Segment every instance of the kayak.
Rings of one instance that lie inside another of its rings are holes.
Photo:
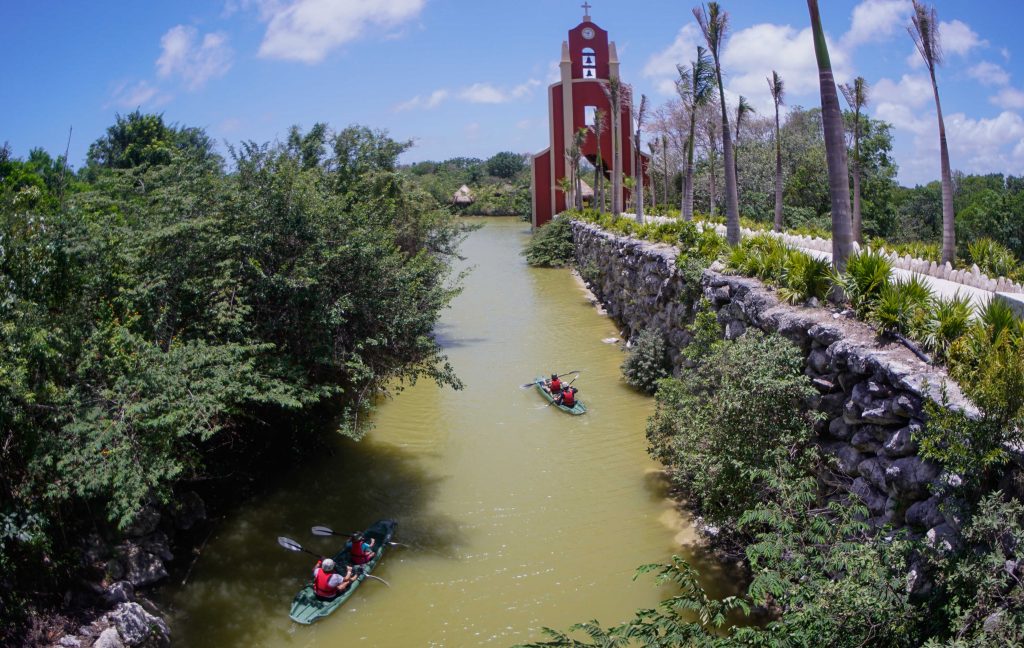
[[[290,618],[297,623],[308,625],[331,614],[345,603],[380,561],[387,550],[387,544],[394,533],[396,522],[392,520],[380,520],[364,532],[364,537],[375,539],[375,555],[369,562],[359,566],[353,566],[354,571],[362,568],[362,572],[341,595],[329,600],[320,599],[315,594],[311,583],[303,588],[295,597],[291,605]],[[351,540],[332,558],[336,561],[338,573],[343,573],[346,569],[346,565],[352,564],[350,557]]]
[[[555,403],[555,407],[563,411],[572,415],[583,415],[587,410],[585,406],[581,401],[577,400],[572,408]],[[535,379],[535,385],[538,391],[550,402],[554,402],[555,398],[544,388],[544,378],[539,377]]]

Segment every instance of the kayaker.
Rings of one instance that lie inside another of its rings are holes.
[[[574,387],[570,385],[565,385],[562,389],[561,394],[558,399],[558,404],[572,409],[575,405],[575,395],[578,390]]]
[[[323,600],[331,600],[344,592],[355,578],[351,565],[348,565],[344,575],[335,572],[336,565],[334,560],[326,558],[317,563],[313,571],[313,589],[317,597]]]
[[[373,548],[375,544],[375,539],[371,538],[367,541],[361,533],[357,533],[352,536],[351,543],[350,554],[353,564],[360,565],[364,564],[372,560],[375,555]]]
[[[546,381],[546,386],[550,394],[557,396],[561,391],[562,385],[558,375],[556,374],[552,374],[550,379]]]

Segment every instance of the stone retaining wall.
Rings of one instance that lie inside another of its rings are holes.
[[[940,477],[938,466],[917,456],[912,434],[924,424],[923,405],[927,399],[942,403],[941,385],[947,385],[947,406],[974,416],[978,413],[943,370],[925,364],[901,344],[880,344],[872,327],[825,308],[809,308],[781,303],[773,291],[755,279],[723,274],[719,265],[705,271],[696,284],[676,268],[676,248],[611,234],[589,223],[572,223],[576,260],[591,288],[610,316],[623,326],[627,339],[650,327],[662,332],[677,370],[680,350],[689,342],[696,301],[705,296],[711,304],[727,339],[737,338],[751,327],[785,336],[800,348],[806,361],[806,372],[819,392],[811,405],[826,416],[816,427],[820,447],[835,458],[839,475],[846,476],[847,488],[861,496],[870,511],[872,524],[908,525],[934,539],[948,538],[958,530],[957,521],[939,509],[939,501],[929,493],[929,485]]]

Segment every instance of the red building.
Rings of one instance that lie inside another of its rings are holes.
[[[571,175],[571,163],[568,156],[574,132],[585,126],[589,132],[583,147],[583,156],[596,166],[598,148],[593,126],[595,110],[600,110],[605,116],[600,147],[609,195],[613,156],[610,102],[604,93],[609,78],[619,77],[619,63],[614,42],[610,42],[606,31],[592,22],[588,11],[582,22],[568,32],[568,40],[563,42],[560,66],[561,80],[548,87],[550,144],[548,148],[534,156],[532,163],[532,221],[535,228],[543,225],[574,202],[572,192],[568,196],[559,189],[558,180]],[[632,136],[631,99],[628,86],[623,85],[624,92],[621,110],[621,142],[623,177],[635,176],[636,156]],[[649,156],[640,152],[646,187],[650,184],[646,174]],[[625,201],[627,193],[624,189],[622,203],[625,211],[632,211]],[[584,4],[585,11],[590,5]]]

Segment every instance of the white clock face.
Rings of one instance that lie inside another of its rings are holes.
[[[593,29],[589,27],[582,29],[582,36],[586,39],[594,39],[595,33]]]

